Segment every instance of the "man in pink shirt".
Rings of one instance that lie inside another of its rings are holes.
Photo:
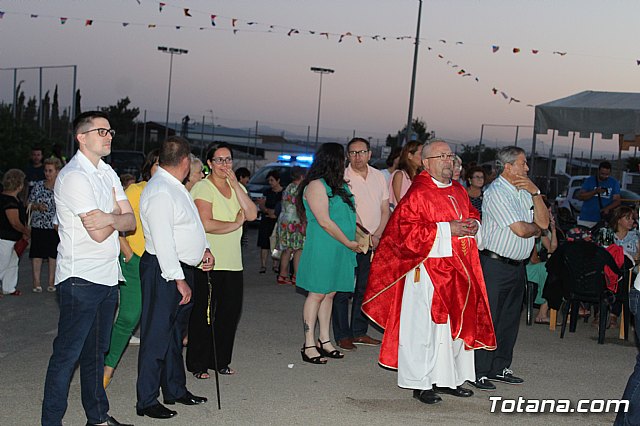
[[[357,220],[358,224],[368,230],[372,237],[372,249],[376,248],[390,215],[388,186],[382,172],[368,165],[371,156],[370,145],[367,140],[360,138],[354,138],[347,145],[349,164],[345,171],[345,178],[355,198]],[[334,336],[339,346],[345,350],[353,350],[357,348],[353,345],[380,345],[380,341],[367,335],[368,321],[361,311],[361,307],[368,279],[372,252],[356,254],[357,262],[355,273],[355,289],[353,293],[337,292],[334,298],[332,315]],[[351,315],[349,320],[349,300],[353,296]]]

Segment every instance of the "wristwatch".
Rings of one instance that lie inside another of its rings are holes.
[[[541,191],[538,189],[535,193],[531,194],[532,196],[533,197],[541,195]]]

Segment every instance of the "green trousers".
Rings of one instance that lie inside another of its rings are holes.
[[[142,306],[141,301],[141,288],[139,270],[140,257],[134,254],[127,264],[120,255],[120,263],[123,275],[126,281],[119,285],[120,293],[120,299],[117,317],[113,325],[109,350],[105,358],[105,365],[115,368],[120,360],[132,334],[140,319]]]

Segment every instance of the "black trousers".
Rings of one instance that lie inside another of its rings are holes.
[[[175,281],[166,281],[161,275],[161,270],[156,256],[145,252],[140,261],[140,272],[142,296],[142,310],[140,323],[141,343],[139,351],[137,387],[137,408],[142,409],[158,404],[159,389],[162,388],[164,399],[177,399],[183,397],[187,392],[182,350],[182,341],[193,304],[178,305],[182,297],[177,289]],[[182,264],[186,282],[193,288],[193,279],[192,268]]]
[[[513,358],[513,352],[519,329],[519,324],[526,282],[526,272],[524,264],[518,265],[507,264],[497,259],[493,259],[481,254],[480,260],[486,285],[491,314],[497,342],[497,349],[493,351],[481,350],[475,350],[475,369],[477,378],[494,376],[510,366]]]
[[[227,368],[231,362],[235,335],[241,314],[243,297],[243,271],[210,271],[212,297],[211,302],[211,321],[214,325],[217,364],[218,369]],[[194,306],[189,323],[189,340],[186,359],[187,369],[191,372],[203,372],[216,367],[214,363],[211,325],[207,324],[207,310],[209,306],[209,294],[210,288],[207,273],[195,268]]]

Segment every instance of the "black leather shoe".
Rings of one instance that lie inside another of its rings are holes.
[[[468,389],[458,386],[454,389],[446,387],[442,387],[434,386],[433,389],[435,393],[440,394],[447,394],[452,395],[458,397],[470,397],[474,394],[472,390]]]
[[[158,403],[158,404],[142,409],[136,409],[137,414],[140,416],[147,416],[152,418],[161,419],[166,419],[171,418],[177,415],[177,412],[169,409],[162,405]]]
[[[478,389],[488,391],[492,391],[496,389],[496,387],[494,384],[490,382],[488,378],[483,376],[484,377],[479,378],[474,382],[468,381],[469,384],[477,388]]]
[[[126,424],[118,422],[116,419],[110,416],[109,416],[106,421],[106,425],[109,426],[134,426],[131,424]],[[86,426],[95,426],[94,424],[88,422],[87,421]]]
[[[514,376],[512,370],[505,368],[502,372],[493,376],[488,376],[489,380],[493,381],[497,381],[509,384],[516,385],[524,383],[524,379]]]
[[[179,403],[185,405],[196,405],[201,404],[207,402],[208,399],[205,397],[196,396],[187,391],[187,393],[183,397],[173,400],[164,400],[164,403],[168,405],[174,405],[175,403]]]
[[[424,390],[414,389],[413,392],[413,397],[426,404],[434,404],[442,401],[442,398],[436,394],[433,390]]]

